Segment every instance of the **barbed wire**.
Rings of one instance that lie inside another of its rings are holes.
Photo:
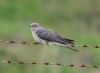
[[[30,45],[28,44],[34,45],[32,44],[36,45],[40,45],[44,46],[42,44],[34,42],[22,41],[18,41],[8,40],[10,41],[4,40],[0,40],[1,43],[5,43],[16,44],[23,44],[23,45],[27,44]],[[100,48],[100,46],[98,45],[93,45],[81,44],[82,45],[78,44],[80,45],[76,44],[74,45],[70,45],[73,47],[77,47],[90,48],[88,47],[93,48]]]
[[[63,66],[72,67],[72,68],[76,67],[87,68],[85,67],[94,68],[100,68],[100,65],[96,66],[98,65],[87,65],[83,64],[79,65],[75,64],[68,64],[70,65],[66,64],[68,65],[65,64],[57,63],[43,62],[35,62],[29,61],[31,62],[20,61],[22,60],[18,61],[4,60],[2,61],[1,62],[1,63],[12,64],[29,64],[36,65],[34,64],[38,65],[36,64],[41,65],[55,66]],[[33,42],[23,41],[16,41],[10,40],[8,41],[4,40],[0,40],[0,43],[4,43],[17,44],[21,44],[25,45],[26,44],[31,45],[29,44],[34,45],[32,44],[37,45],[41,45],[41,44]],[[84,45],[79,45],[75,44],[77,45],[72,45],[72,47],[79,47],[88,48],[90,47],[95,48],[100,48],[100,46],[96,45],[95,46],[83,44]],[[43,45],[42,44],[42,46],[43,46]]]
[[[42,62],[31,62],[33,61],[30,62],[18,61],[5,60],[1,61],[1,63],[10,64],[28,64],[32,65],[30,64],[35,65],[42,65],[55,66],[65,66],[74,68],[79,67],[83,68],[87,67],[92,68],[100,68],[100,66],[94,65],[87,65],[83,64],[79,65],[71,64],[67,65],[59,63],[55,63],[45,62],[40,63]]]

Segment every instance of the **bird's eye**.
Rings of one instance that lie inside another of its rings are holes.
[[[33,25],[33,27],[37,27],[37,25]]]

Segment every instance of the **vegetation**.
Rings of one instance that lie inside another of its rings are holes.
[[[43,26],[47,28],[52,29],[65,37],[68,38],[72,39],[76,41],[76,45],[83,44],[88,44],[92,46],[95,45],[100,45],[100,1],[98,0],[0,0],[0,39],[3,40],[7,40],[24,41],[22,40],[29,41],[34,41],[32,37],[32,35],[29,26],[32,22],[37,22],[41,24]],[[100,48],[87,48],[85,49],[81,47],[82,48],[76,48],[80,50],[80,52],[78,53],[63,47],[55,46],[43,46],[29,45],[2,43],[0,41],[0,61],[5,60],[10,60],[17,61],[15,60],[31,61],[42,62],[59,63],[66,64],[66,65],[70,64],[74,64],[78,65],[82,64],[91,65],[100,65],[100,52],[99,54]],[[34,65],[28,65],[6,64],[0,63],[0,73],[95,73],[100,72],[100,70],[96,70],[89,68],[80,68],[74,67],[76,68],[71,68],[66,66],[62,67],[56,66]]]

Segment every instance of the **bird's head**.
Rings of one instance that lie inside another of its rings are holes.
[[[42,28],[38,23],[31,23],[30,28],[34,31],[36,31]]]

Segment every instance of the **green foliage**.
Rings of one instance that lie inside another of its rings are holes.
[[[15,40],[19,41],[24,40],[29,41],[33,41],[33,40],[29,26],[31,22],[37,22],[41,24],[43,26],[47,28],[52,29],[65,37],[72,39],[73,39],[79,44],[84,44],[95,45],[95,44],[99,45],[100,43],[100,20],[100,1],[98,0],[52,0],[0,0],[0,39],[5,40]],[[47,47],[35,46],[24,45],[18,44],[12,45],[10,44],[0,43],[0,60],[9,59],[15,60],[20,58],[23,60],[30,60],[42,62],[50,62],[54,63],[58,62],[65,64],[85,64],[96,65],[100,65],[100,52],[99,54],[100,49],[88,48],[87,49],[79,48],[80,52],[81,53],[77,53],[70,50],[69,49],[55,46],[51,47],[52,46]],[[73,68],[52,66],[36,65],[12,65],[4,64],[0,63],[0,73],[63,73],[67,72],[72,73],[91,73],[92,71],[92,69],[87,69],[83,71],[81,68]]]

